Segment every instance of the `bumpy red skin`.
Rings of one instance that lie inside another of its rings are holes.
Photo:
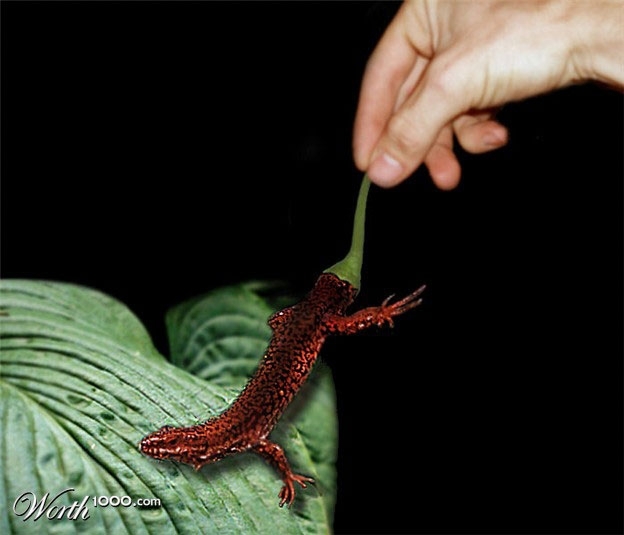
[[[392,318],[420,304],[419,296],[424,286],[402,300],[389,305],[387,299],[381,306],[366,308],[348,316],[344,313],[356,296],[356,288],[328,272],[320,276],[311,292],[300,302],[273,315],[268,322],[274,333],[266,353],[256,372],[233,404],[221,414],[199,425],[181,428],[166,426],[144,438],[139,446],[142,452],[157,459],[170,459],[190,464],[199,469],[204,465],[235,453],[251,450],[265,458],[281,475],[284,485],[279,494],[281,508],[286,502],[290,507],[295,497],[294,481],[306,488],[306,482],[314,482],[311,478],[293,473],[281,447],[267,439],[282,414],[309,375],[328,334],[352,334],[374,325],[392,324]]]

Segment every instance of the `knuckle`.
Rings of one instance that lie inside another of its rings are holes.
[[[431,89],[433,91],[437,94],[439,98],[446,99],[451,98],[455,92],[453,90],[456,83],[454,72],[447,66],[443,65],[431,70],[428,82]]]
[[[453,53],[447,53],[438,57],[436,61],[432,63],[426,75],[427,77],[426,83],[432,91],[438,98],[449,99],[456,98],[466,91],[466,85],[469,79],[466,80],[464,64],[460,57]]]
[[[390,142],[399,154],[406,156],[413,154],[418,148],[420,136],[419,132],[419,128],[414,117],[408,113],[401,113],[396,115],[388,122],[387,134]]]

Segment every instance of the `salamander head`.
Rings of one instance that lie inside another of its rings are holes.
[[[148,435],[141,440],[140,447],[141,452],[157,459],[174,458],[181,450],[183,440],[180,433],[181,429],[168,425]]]
[[[143,438],[140,443],[140,451],[145,454],[156,459],[169,459],[190,464],[197,465],[199,460],[204,460],[204,455],[208,447],[205,436],[201,432],[200,426],[182,428],[167,425]]]

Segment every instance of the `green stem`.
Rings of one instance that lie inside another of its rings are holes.
[[[358,196],[354,220],[352,240],[350,250],[344,259],[324,271],[327,273],[333,273],[341,279],[350,283],[354,288],[359,289],[360,285],[361,271],[363,256],[363,251],[365,232],[365,223],[366,205],[368,193],[370,186],[370,181],[366,174],[364,176]]]

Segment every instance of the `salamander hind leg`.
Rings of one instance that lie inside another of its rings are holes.
[[[267,440],[261,440],[258,444],[253,447],[253,450],[260,455],[272,465],[280,474],[284,482],[284,485],[279,493],[280,503],[281,508],[285,503],[290,507],[294,500],[296,495],[294,483],[296,482],[303,488],[307,487],[306,483],[315,483],[312,478],[296,474],[292,471],[282,448],[278,445]]]

